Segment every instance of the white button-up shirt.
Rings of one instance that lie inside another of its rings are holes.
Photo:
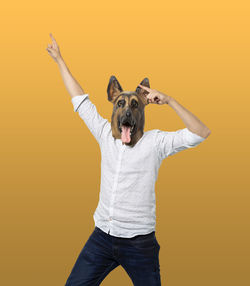
[[[98,205],[93,216],[95,225],[105,232],[117,237],[131,238],[137,235],[146,234],[155,231],[156,221],[156,214],[155,183],[157,179],[159,167],[164,159],[182,150],[194,147],[206,139],[190,131],[186,128],[170,132],[157,129],[146,131],[136,144],[132,147],[122,144],[122,139],[115,139],[112,135],[111,124],[108,120],[103,118],[98,112],[95,105],[90,101],[88,93],[71,98],[74,109],[83,120],[99,144],[101,152],[101,181]]]

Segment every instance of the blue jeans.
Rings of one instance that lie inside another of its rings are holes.
[[[130,238],[119,238],[106,233],[96,226],[80,253],[66,282],[65,286],[99,286],[106,276],[115,268],[120,265],[124,268],[135,286],[160,286],[161,284],[159,257],[160,246],[155,235],[155,231],[145,235],[140,235]]]

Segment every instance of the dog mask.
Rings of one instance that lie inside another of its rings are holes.
[[[145,121],[144,110],[145,106],[148,105],[147,97],[145,96],[149,93],[138,86],[135,91],[124,91],[115,76],[111,76],[109,82],[107,90],[108,96],[108,100],[113,103],[113,111],[111,120],[112,136],[116,139],[121,139],[123,144],[133,147],[143,135],[144,131],[144,125]],[[147,77],[139,84],[150,88],[149,81]]]

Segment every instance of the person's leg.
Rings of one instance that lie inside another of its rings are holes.
[[[139,235],[133,238],[129,239],[125,242],[120,243],[120,258],[119,260],[121,265],[125,270],[133,282],[134,286],[160,286],[161,284],[159,257],[160,246],[157,240],[154,232],[146,235]]]
[[[79,255],[67,280],[65,286],[98,286],[111,271],[119,265],[117,261],[113,259],[112,254],[112,239],[107,235],[102,235],[102,231],[97,231],[97,227],[95,229],[84,246]]]

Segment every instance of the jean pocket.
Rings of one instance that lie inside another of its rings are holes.
[[[152,253],[158,254],[160,250],[160,245],[157,240],[155,236],[154,238],[141,240],[134,241],[130,241],[130,243],[134,249],[136,249],[143,252]]]
[[[139,235],[139,236],[134,238],[130,240],[130,243],[137,248],[142,248],[140,249],[146,248],[150,248],[157,247],[155,248],[160,249],[160,246],[157,240],[155,233],[151,233],[147,235]]]
[[[135,240],[130,240],[130,244],[134,247],[138,249],[154,249],[157,245],[155,241],[155,238],[154,237],[146,238],[143,237],[143,238],[140,237]]]

